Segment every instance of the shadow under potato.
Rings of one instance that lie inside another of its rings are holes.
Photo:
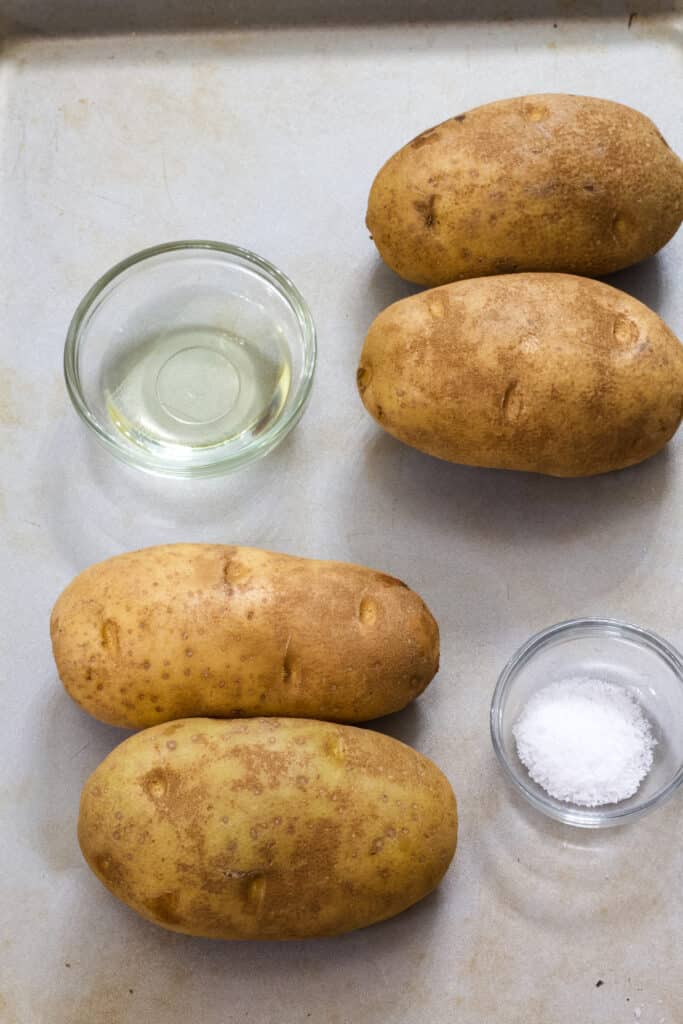
[[[64,691],[55,672],[41,689],[32,716],[33,728],[26,733],[28,770],[20,783],[15,805],[18,830],[28,844],[40,857],[48,869],[57,872],[78,868],[82,863],[76,832],[81,788],[89,775],[110,752],[131,734],[130,730],[125,730],[106,725],[87,715]]]
[[[413,449],[380,431],[366,447],[361,472],[385,493],[386,501],[398,503],[402,515],[442,527],[447,525],[472,535],[491,538],[501,543],[528,538],[555,543],[558,539],[594,533],[608,522],[615,530],[623,520],[641,519],[645,528],[666,493],[670,475],[671,455],[668,445],[655,456],[636,466],[592,477],[560,478],[538,474],[464,466],[439,460]]]
[[[363,312],[370,311],[370,316],[366,330],[370,325],[371,321],[383,310],[390,305],[402,299],[426,290],[423,286],[406,281],[393,271],[378,257],[371,270],[366,286],[363,307]]]
[[[420,746],[420,734],[424,727],[424,715],[420,708],[419,697],[402,710],[380,718],[357,724],[361,727],[382,733],[391,737],[419,750]]]
[[[663,282],[660,253],[640,263],[601,278],[604,283],[630,294],[656,312],[663,298]]]
[[[492,638],[508,631],[521,642],[531,631],[559,620],[585,614],[618,614],[620,587],[637,573],[656,539],[675,478],[675,459],[669,449],[636,467],[591,478],[566,479],[502,470],[488,470],[447,463],[417,452],[376,429],[366,440],[344,481],[332,496],[347,527],[339,557],[390,572],[423,596],[442,631],[443,666],[456,664],[459,656],[448,647],[448,637]]]

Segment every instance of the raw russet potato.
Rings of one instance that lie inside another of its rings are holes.
[[[398,741],[369,730],[299,719],[264,718],[245,720],[190,719],[153,727],[125,740],[99,766],[84,785],[77,835],[87,864],[110,891],[149,920],[174,931],[222,939],[291,939],[333,935],[363,927],[397,914],[429,893],[441,880],[454,854],[457,834],[456,802],[448,781],[431,761]]]
[[[62,682],[72,698],[94,717],[114,725],[137,728],[189,716],[282,715],[362,722],[403,708],[425,688],[439,668],[439,628],[421,598],[396,578],[351,564],[310,560],[243,547],[201,544],[179,544],[154,547],[121,555],[90,567],[74,579],[57,600],[50,620],[53,652]]]
[[[610,273],[651,256],[671,238],[683,220],[683,164],[646,116],[622,104],[600,99],[560,94],[543,94],[493,102],[464,113],[424,132],[390,158],[374,179],[368,203],[367,225],[384,261],[401,276],[416,283],[433,286],[465,278],[519,271],[560,271],[592,276]]]
[[[565,477],[589,476],[629,466],[652,456],[666,444],[680,424],[683,402],[683,346],[657,315],[627,294],[602,283],[568,274],[508,274],[459,282],[423,292],[395,303],[376,317],[365,340],[358,370],[358,385],[365,407],[385,430],[407,444],[442,459],[470,465],[530,471]]]

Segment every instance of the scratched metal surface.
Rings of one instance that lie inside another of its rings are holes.
[[[420,6],[427,21],[411,26],[402,4],[383,22],[381,5],[372,1],[328,26],[318,6],[296,4],[269,29],[267,4],[256,4],[242,26],[234,3],[221,26],[214,6],[175,3],[150,5],[156,18],[139,19],[145,4],[121,3],[110,21],[102,5],[57,4],[4,3],[5,44],[0,55],[0,445],[2,522],[0,788],[0,1016],[2,1024],[80,1024],[274,1022],[482,1024],[574,1024],[580,1022],[680,1024],[683,1008],[680,816],[683,796],[635,826],[588,835],[549,823],[520,804],[502,782],[490,747],[486,714],[496,675],[512,650],[538,627],[584,612],[620,616],[648,625],[683,646],[680,514],[683,491],[683,438],[642,467],[598,479],[572,482],[458,468],[418,455],[380,433],[355,396],[354,371],[365,328],[381,307],[411,291],[380,265],[363,226],[364,206],[372,175],[387,156],[419,131],[461,110],[498,97],[540,91],[590,93],[625,101],[652,116],[675,149],[683,150],[681,17],[659,4],[631,20],[621,4],[564,7],[564,16],[542,17],[542,3],[505,21],[445,17],[445,5]],[[271,945],[211,943],[162,932],[113,900],[84,867],[74,835],[81,782],[124,734],[87,719],[61,691],[51,659],[47,617],[57,593],[83,566],[128,548],[182,539],[235,542],[368,564],[401,576],[424,595],[442,625],[442,671],[416,705],[380,725],[437,760],[458,790],[462,820],[459,854],[439,891],[415,909],[383,925],[333,941]],[[310,301],[319,331],[321,356],[310,409],[292,436],[269,458],[231,478],[193,483],[153,480],[115,463],[88,438],[67,402],[61,375],[62,343],[73,307],[98,273],[140,247],[168,239],[203,236],[235,242],[262,253],[288,272]],[[615,278],[683,332],[682,233],[658,258]],[[147,31],[125,35],[126,23]]]

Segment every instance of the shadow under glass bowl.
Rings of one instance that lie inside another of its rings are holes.
[[[184,477],[213,476],[235,469],[271,451],[300,420],[310,393],[316,358],[315,328],[306,302],[290,280],[268,261],[240,247],[209,241],[180,241],[146,249],[117,264],[94,284],[76,310],[68,331],[64,357],[66,383],[72,401],[81,418],[113,455],[131,465],[153,473]]]
[[[585,618],[560,623],[535,635],[516,652],[501,673],[493,697],[490,714],[491,735],[495,752],[507,777],[530,804],[553,819],[573,826],[599,828],[622,824],[640,817],[662,804],[683,783],[683,665],[680,655],[669,643],[646,629],[611,619]],[[531,777],[517,755],[513,727],[528,700],[544,686],[573,677],[595,678],[627,689],[636,698],[650,722],[656,743],[652,768],[633,796],[617,804],[588,808],[561,801],[547,794]]]

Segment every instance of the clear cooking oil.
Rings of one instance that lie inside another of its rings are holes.
[[[104,370],[103,388],[109,417],[114,425],[131,443],[150,450],[187,451],[216,447],[245,436],[252,440],[265,432],[281,412],[290,389],[291,369],[288,349],[282,331],[271,325],[247,336],[228,325],[190,323],[152,331],[122,348]]]

